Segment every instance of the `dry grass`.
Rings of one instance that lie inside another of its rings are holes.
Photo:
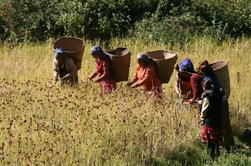
[[[100,86],[84,79],[94,70],[94,61],[88,53],[92,45],[87,44],[83,63],[83,67],[79,73],[80,83],[78,87],[62,87],[52,82],[52,51],[50,42],[41,45],[26,44],[12,48],[3,43],[0,47],[0,141],[0,165],[7,165],[128,165],[145,165],[152,161],[161,164],[184,164],[186,161],[180,161],[178,157],[190,151],[186,157],[187,163],[200,162],[196,155],[203,158],[204,152],[196,145],[199,139],[199,132],[198,115],[194,106],[185,106],[181,104],[174,92],[174,76],[169,84],[164,85],[165,98],[163,103],[159,104],[143,95],[139,90],[126,88],[124,83],[119,83],[117,91],[108,97],[100,96]],[[136,62],[135,57],[138,52],[160,49],[170,49],[178,54],[180,60],[188,56],[196,65],[202,60],[207,59],[211,62],[224,59],[229,61],[229,68],[231,80],[231,95],[229,100],[231,108],[231,118],[236,130],[240,131],[247,126],[251,119],[251,89],[250,85],[251,79],[250,65],[251,61],[251,39],[246,39],[232,43],[228,41],[219,46],[209,40],[201,39],[187,45],[183,48],[155,43],[144,45],[142,41],[135,39],[126,39],[122,40],[114,39],[108,47],[112,48],[123,46],[129,48],[133,54],[130,74],[134,71]],[[249,160],[244,155],[243,160]]]

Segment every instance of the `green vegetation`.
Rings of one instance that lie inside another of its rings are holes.
[[[174,85],[174,74],[169,83],[163,86],[165,95],[163,103],[157,103],[152,99],[148,98],[138,90],[126,87],[124,83],[119,83],[116,91],[108,97],[100,96],[100,86],[85,79],[94,70],[94,60],[89,54],[91,44],[87,43],[82,68],[79,73],[80,83],[78,87],[61,87],[57,84],[53,84],[52,77],[52,54],[51,41],[44,44],[22,44],[12,47],[6,44],[0,46],[0,63],[1,67],[0,74],[0,124],[1,128],[0,137],[0,165],[127,165],[199,165],[208,165],[206,152],[199,136],[200,130],[198,110],[193,106],[182,105],[175,94]],[[251,116],[251,89],[250,85],[251,79],[250,65],[251,61],[251,39],[246,39],[235,41],[225,41],[219,46],[211,40],[199,38],[195,42],[187,43],[181,49],[179,45],[163,44],[153,42],[147,45],[141,39],[112,39],[108,48],[114,48],[121,46],[128,47],[132,52],[132,62],[130,70],[130,77],[134,73],[136,61],[136,54],[140,52],[158,49],[171,49],[179,55],[179,60],[188,56],[198,67],[198,62],[206,58],[211,62],[222,59],[229,61],[229,69],[231,80],[231,95],[229,99],[231,117],[235,140],[237,144],[232,153],[228,154],[223,151],[221,157],[211,165],[217,166],[250,165],[250,151],[242,141],[241,134],[245,128],[250,128]],[[100,45],[104,43],[94,43]]]
[[[152,42],[153,40],[168,43],[184,43],[192,39],[196,36],[206,36],[221,41],[228,38],[234,38],[251,35],[251,0],[218,0],[216,3],[215,0],[121,0],[117,1],[109,0],[38,0],[2,0],[0,3],[0,39],[12,41],[45,41],[50,38],[56,38],[60,36],[67,36],[69,35],[92,40],[108,40],[115,37],[119,37],[132,36],[141,37],[146,41]]]

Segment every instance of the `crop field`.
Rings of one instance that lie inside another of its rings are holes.
[[[72,87],[55,84],[53,80],[52,65],[53,55],[51,41],[41,44],[35,44],[29,43],[13,46],[4,43],[0,44],[0,165],[115,165],[208,165],[206,152],[203,145],[200,141],[200,130],[198,108],[194,105],[182,105],[180,100],[175,93],[174,84],[174,72],[169,83],[163,85],[164,93],[163,101],[159,102],[142,94],[140,90],[127,87],[125,82],[118,83],[116,91],[108,96],[101,95],[100,85],[87,80],[87,76],[95,69],[94,61],[88,52],[93,44],[105,45],[101,43],[87,43],[81,69],[79,73],[79,85]],[[114,48],[123,46],[128,48],[132,51],[130,74],[131,79],[135,69],[137,53],[160,49],[170,50],[178,54],[178,61],[184,58],[189,57],[197,68],[199,62],[206,59],[212,62],[219,60],[227,60],[231,82],[231,94],[229,100],[231,120],[236,146],[231,153],[226,153],[223,149],[220,157],[211,165],[251,165],[251,149],[241,137],[243,130],[250,128],[251,122],[251,39],[245,39],[234,41],[227,41],[219,45],[208,39],[199,39],[182,46],[177,45],[173,46],[156,43],[145,44],[139,39],[114,39],[106,48]]]

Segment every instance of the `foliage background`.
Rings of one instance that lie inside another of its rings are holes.
[[[116,1],[110,0],[39,0],[1,0],[0,5],[0,39],[12,41],[44,41],[50,38],[55,38],[69,35],[94,40],[108,40],[114,37],[136,36],[144,38],[146,41],[153,40],[168,43],[183,43],[197,36],[206,36],[221,41],[229,37],[234,38],[251,35],[251,0],[217,0],[182,0],[120,0]]]

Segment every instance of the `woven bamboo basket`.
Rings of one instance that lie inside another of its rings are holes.
[[[58,39],[53,43],[53,45],[54,49],[59,48],[60,48],[64,51],[64,55],[65,55],[73,59],[76,66],[79,70],[81,68],[83,53],[84,55],[85,43],[82,39],[73,37],[63,37]]]
[[[168,83],[170,79],[174,69],[174,66],[177,60],[177,55],[174,53],[169,51],[161,50],[155,50],[157,51],[152,51],[145,53],[155,61],[157,62],[159,69],[159,79],[160,79],[162,83]]]
[[[226,61],[220,60],[222,61],[213,62],[215,63],[210,64],[214,71],[219,81],[227,96],[228,98],[230,95],[230,79],[228,67],[228,62]]]
[[[129,72],[130,63],[131,53],[129,49],[120,47],[110,51],[108,53],[111,58],[112,62],[112,67],[113,71],[115,74],[115,78],[117,82],[123,81],[127,81],[128,80]]]

